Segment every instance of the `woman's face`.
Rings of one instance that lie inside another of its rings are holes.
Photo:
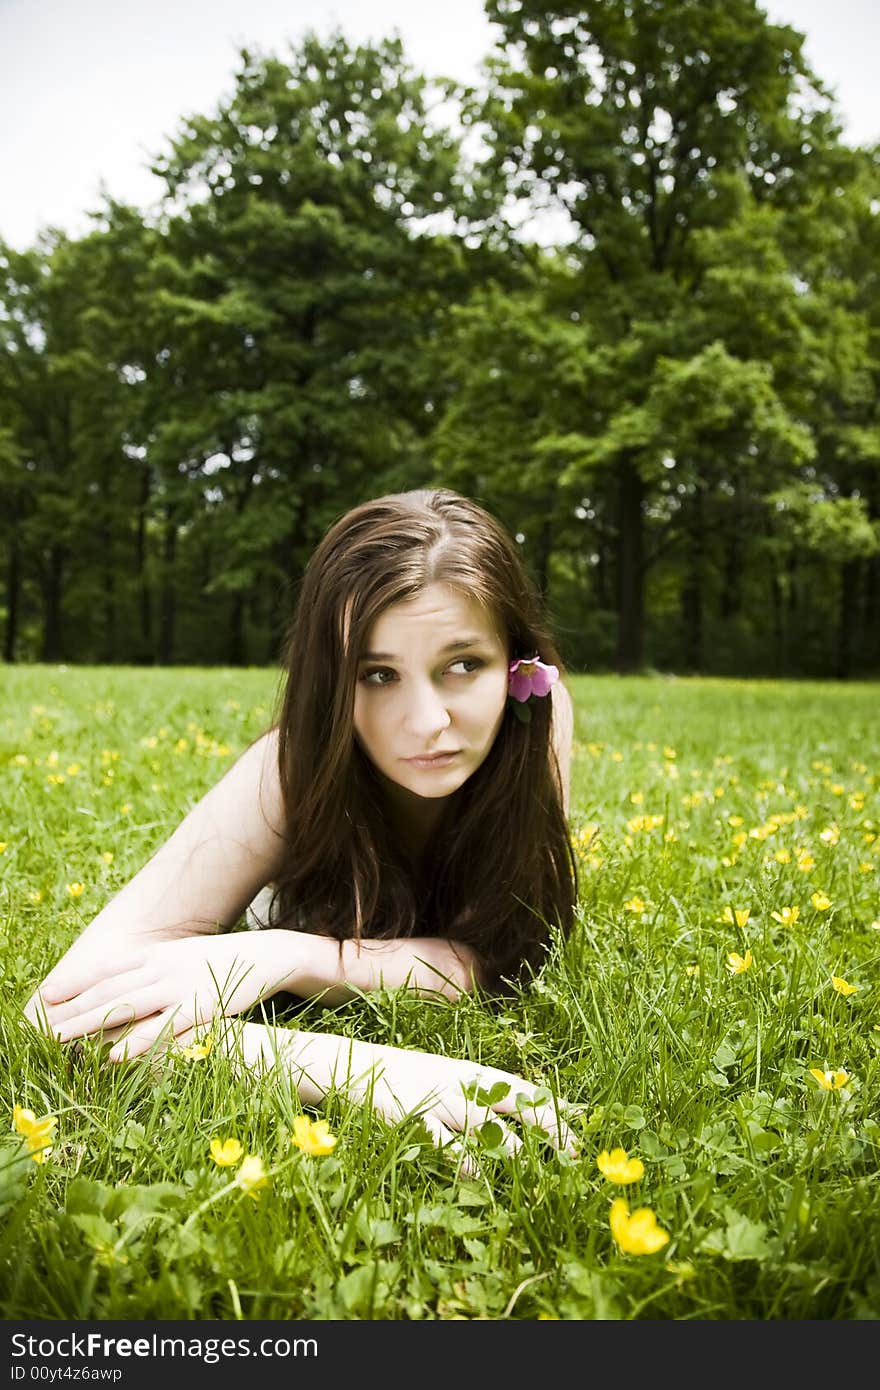
[[[490,751],[503,719],[508,691],[508,655],[505,639],[475,599],[443,584],[431,584],[414,599],[389,606],[373,624],[359,664],[354,713],[355,734],[361,746],[385,780],[419,798],[435,799],[450,796],[480,767]]]

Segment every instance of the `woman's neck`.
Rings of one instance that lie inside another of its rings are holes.
[[[451,798],[429,799],[419,797],[389,782],[383,788],[384,794],[383,798],[388,825],[395,840],[405,852],[411,856],[417,865],[421,863],[438,827],[444,818]]]

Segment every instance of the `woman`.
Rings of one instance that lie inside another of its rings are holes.
[[[553,931],[570,931],[577,894],[575,862],[567,827],[572,714],[556,648],[514,543],[495,519],[477,504],[445,488],[384,496],[355,507],[330,527],[306,567],[285,649],[285,677],[277,719],[191,811],[166,843],[85,929],[28,1002],[25,1013],[65,1042],[94,1032],[114,1040],[110,1060],[136,1056],[219,1018],[231,1019],[280,991],[335,1002],[381,985],[456,998],[476,986],[495,992],[540,966]],[[316,1101],[345,1073],[348,1094],[365,1095],[357,1077],[384,1078],[371,1103],[385,1114],[399,1113],[428,1079],[444,1098],[423,1112],[437,1143],[471,1122],[460,1103],[462,1079],[508,1077],[512,1095],[525,1088],[521,1079],[452,1059],[248,1023],[236,1032],[245,1066],[280,1065],[280,1047],[305,1100]],[[258,931],[234,931],[244,913]]]

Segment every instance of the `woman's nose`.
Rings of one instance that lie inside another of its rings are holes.
[[[427,738],[440,732],[451,723],[449,712],[440,692],[429,686],[414,692],[406,712],[406,721],[413,733],[421,737]]]

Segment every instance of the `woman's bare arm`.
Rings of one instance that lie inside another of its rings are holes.
[[[579,1151],[577,1137],[566,1119],[571,1109],[567,1099],[548,1097],[547,1091],[514,1074],[463,1059],[350,1039],[340,1035],[314,1034],[246,1022],[219,1038],[235,1069],[256,1074],[287,1073],[305,1104],[318,1104],[333,1090],[358,1103],[366,1103],[391,1123],[419,1115],[439,1148],[454,1142],[456,1133],[465,1133],[491,1118],[501,1128],[504,1146],[511,1154],[521,1146],[521,1138],[504,1120],[512,1117],[540,1128],[555,1146],[576,1159]],[[493,1087],[505,1093],[491,1102],[486,1095]],[[473,1162],[466,1156],[462,1165],[465,1172],[475,1172]],[[475,1087],[482,1089],[483,1097],[475,1095]]]
[[[455,1000],[462,991],[473,986],[476,967],[466,946],[431,939],[357,943],[331,939],[282,928],[147,943],[140,951],[131,939],[125,958],[67,961],[63,976],[47,979],[26,1007],[25,1015],[64,1043],[91,1034],[116,1035],[117,1028],[128,1028],[124,1039],[113,1043],[111,1061],[126,1053],[132,1057],[150,1052],[163,1036],[183,1036],[191,1027],[245,1011],[281,990],[334,1003],[369,989],[403,987]]]
[[[126,957],[158,942],[213,933],[235,924],[258,889],[279,871],[283,856],[283,812],[277,772],[277,733],[273,729],[252,744],[216,784],[196,804],[165,843],[91,921],[42,983],[63,986],[67,975],[91,964],[112,960],[116,966],[124,965]],[[37,1001],[35,993],[25,1012]]]

